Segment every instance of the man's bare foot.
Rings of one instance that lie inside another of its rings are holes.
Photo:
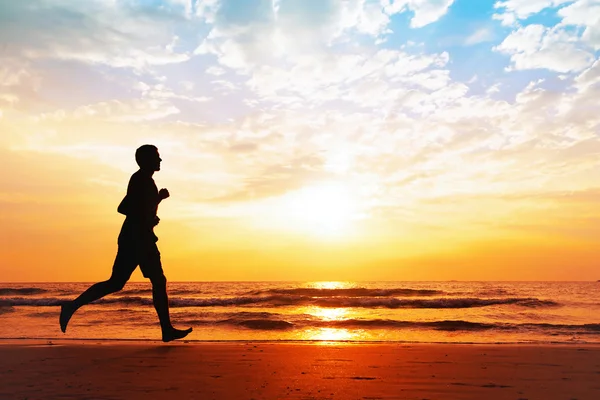
[[[162,337],[162,341],[165,342],[169,342],[177,339],[181,339],[185,337],[190,333],[192,332],[192,328],[189,328],[185,330],[181,330],[173,328],[165,332],[163,331]]]
[[[65,333],[69,321],[72,316],[74,311],[70,303],[71,302],[66,302],[62,304],[61,305],[61,311],[59,319],[61,331]]]

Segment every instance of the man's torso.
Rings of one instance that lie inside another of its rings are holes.
[[[125,214],[126,218],[122,226],[118,241],[119,245],[131,246],[132,245],[136,247],[154,244],[158,239],[154,233],[153,229],[157,215],[157,208],[159,200],[158,189],[151,175],[146,174],[140,170],[133,174],[129,182],[126,196],[118,210]]]

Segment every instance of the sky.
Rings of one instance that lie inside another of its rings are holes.
[[[160,224],[155,228],[167,278],[172,281],[312,280],[598,280],[600,272],[600,0],[87,0],[0,1],[0,268],[3,281],[96,281],[108,278],[117,248],[116,239],[124,217],[115,212],[136,165],[133,152],[144,143],[156,144],[164,162],[154,181],[172,193],[159,207]]]

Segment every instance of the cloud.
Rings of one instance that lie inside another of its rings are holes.
[[[21,63],[17,60],[7,57],[3,59],[3,64],[0,68],[0,106],[4,106],[8,108],[13,108],[25,102],[33,100],[37,98],[37,93],[41,84],[41,78],[40,73],[26,63]]]
[[[171,45],[175,37],[174,30],[176,24],[185,22],[184,12],[179,10],[177,4],[170,8],[168,3],[156,8],[150,5],[131,1],[109,2],[98,0],[88,1],[84,4],[74,3],[66,3],[60,0],[34,0],[27,2],[3,2],[0,6],[0,36],[13,38],[4,50],[13,56],[30,60],[43,59],[53,59],[74,60],[91,64],[102,64],[119,67],[143,68],[150,65],[157,65],[187,61],[190,56],[185,52],[174,51]]]
[[[217,66],[210,66],[206,71],[207,74],[218,76],[225,74],[226,72],[224,69]]]
[[[398,96],[416,86],[428,90],[435,90],[449,83],[449,74],[444,68],[450,59],[447,52],[428,54],[418,49],[404,48],[400,50],[378,49],[373,46],[355,46],[353,37],[364,35],[381,38],[392,32],[388,28],[391,15],[409,10],[415,11],[415,23],[420,24],[427,18],[432,21],[446,11],[453,1],[436,2],[418,1],[384,3],[368,0],[332,1],[314,1],[284,0],[276,2],[264,1],[249,3],[240,8],[235,1],[224,0],[212,4],[210,13],[212,24],[210,32],[194,52],[198,55],[215,55],[221,67],[211,66],[206,73],[223,75],[226,69],[236,73],[243,86],[259,97],[243,103],[255,108],[258,104],[271,107],[310,107],[340,100],[363,106],[381,106],[392,96]],[[373,81],[375,86],[368,89],[369,98],[365,97],[367,88]]]
[[[494,37],[494,33],[490,28],[484,27],[478,29],[475,31],[465,39],[465,45],[469,46],[481,43],[493,41]]]
[[[440,68],[445,66],[449,58],[447,53],[435,54],[411,54],[400,51],[382,49],[371,54],[346,54],[326,55],[299,59],[295,66],[290,69],[273,66],[262,66],[254,71],[247,84],[258,96],[266,101],[276,101],[285,95],[295,95],[298,101],[320,104],[337,99],[358,104],[370,103],[372,107],[385,104],[386,92],[399,94],[415,87],[419,87],[432,90],[448,84],[448,73]]]
[[[595,58],[594,50],[600,49],[600,17],[600,2],[596,0],[538,0],[532,1],[518,0],[498,1],[494,7],[505,11],[501,14],[495,14],[494,18],[502,20],[504,25],[516,25],[516,29],[495,49],[510,55],[515,69],[527,69],[546,68],[554,71],[563,72],[579,71],[590,65]],[[516,22],[524,20],[548,8],[557,8],[556,16],[562,19],[554,26],[544,26],[539,23],[526,25],[521,27]]]
[[[454,0],[382,0],[382,4],[384,4],[385,10],[389,15],[405,11],[406,9],[410,9],[414,14],[410,24],[414,28],[420,28],[437,21],[446,14],[449,8],[454,2]]]
[[[279,196],[291,191],[299,189],[308,184],[314,184],[315,182],[324,180],[327,176],[322,171],[322,159],[314,156],[304,156],[286,160],[284,165],[280,164],[268,165],[255,176],[246,177],[240,189],[212,199],[209,201],[218,202],[243,202]]]
[[[600,58],[594,62],[594,64],[584,71],[574,79],[579,89],[584,91],[596,84],[600,83]]]
[[[125,121],[135,122],[159,119],[180,112],[177,108],[173,106],[155,99],[146,100],[146,101],[137,99],[127,102],[116,100],[108,102],[103,102],[87,106],[78,107],[73,113],[75,118],[104,118],[115,121]]]
[[[62,109],[37,115],[34,119],[38,121],[61,121],[66,118],[85,119],[104,119],[110,121],[137,122],[161,119],[181,112],[173,103],[174,100],[182,100],[193,103],[205,103],[211,98],[176,93],[161,83],[149,85],[142,82],[138,82],[132,87],[141,93],[141,98],[115,99],[80,106],[68,112]],[[193,89],[193,83],[185,81],[180,84],[187,93]]]
[[[260,64],[273,63],[281,58],[291,57],[308,52],[321,51],[345,30],[345,25],[354,23],[347,10],[354,7],[359,3],[355,0],[342,3],[329,0],[321,1],[308,1],[286,0],[278,2],[275,8],[271,0],[263,0],[244,4],[241,8],[236,0],[222,0],[216,9],[213,26],[205,41],[194,51],[198,54],[214,53],[218,56],[220,64],[231,68],[244,70]],[[356,16],[356,11],[350,14]]]
[[[577,36],[570,32],[560,27],[549,28],[538,24],[531,24],[513,31],[503,42],[493,49],[511,56],[512,68],[517,70],[530,69],[547,69],[563,73],[583,70],[593,62],[594,54],[577,46]]]
[[[454,0],[434,1],[430,0],[384,1],[380,4],[372,0],[350,0],[341,2],[332,0],[283,0],[279,1],[263,0],[245,4],[242,8],[236,0],[222,0],[211,5],[211,16],[212,28],[206,39],[196,50],[196,54],[215,54],[223,66],[246,71],[258,65],[273,64],[283,61],[296,62],[298,58],[321,54],[333,46],[346,44],[351,35],[362,34],[379,38],[391,32],[388,27],[391,15],[411,9],[416,14],[411,22],[414,27],[421,27],[435,21],[445,13]]]
[[[503,25],[512,26],[519,20],[523,20],[548,8],[554,8],[573,1],[574,0],[507,0],[505,1],[497,1],[494,5],[494,9],[502,9],[501,14],[495,14],[494,18],[502,21]]]
[[[563,17],[560,25],[572,25],[586,27],[581,37],[583,41],[589,44],[596,50],[600,50],[600,1],[596,0],[580,0],[559,10],[557,14]]]

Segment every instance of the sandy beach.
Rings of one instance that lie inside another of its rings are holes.
[[[206,342],[162,344],[158,342],[64,341],[17,341],[0,341],[0,399],[311,399],[539,399],[591,400],[600,398],[600,347],[587,345],[508,345],[434,344],[381,344],[230,342]]]

